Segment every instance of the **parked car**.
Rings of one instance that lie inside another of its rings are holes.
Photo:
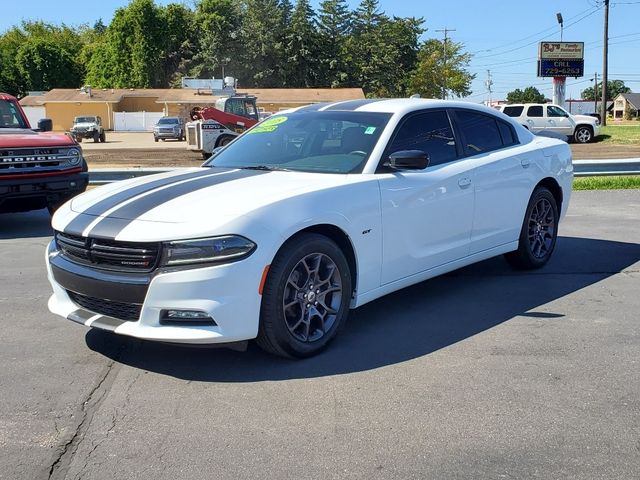
[[[570,147],[563,141],[535,136],[505,115],[485,107],[462,102],[413,99],[355,101],[313,105],[275,114],[214,153],[203,167],[122,181],[93,189],[61,207],[51,221],[55,232],[47,253],[48,276],[54,291],[48,306],[53,313],[88,326],[148,340],[202,344],[241,342],[254,338],[267,352],[290,357],[305,357],[319,352],[337,335],[350,310],[396,290],[502,253],[515,268],[539,268],[546,264],[554,250],[560,218],[566,213],[572,189],[573,172]]]
[[[86,189],[88,182],[88,168],[80,147],[68,134],[52,133],[52,119],[42,119],[38,121],[37,129],[32,129],[28,119],[16,98],[8,94],[0,92],[0,213],[19,212],[46,208],[52,213],[64,202]]]
[[[588,115],[572,115],[562,108],[556,105],[550,104],[508,104],[510,105],[500,105],[499,110],[505,114],[513,118],[526,128],[535,133],[543,132],[551,132],[564,135],[580,143],[587,143],[592,141],[599,135],[600,123],[598,119]]]
[[[178,117],[170,117],[166,116],[159,119],[157,124],[153,128],[154,141],[170,139],[181,140],[185,140],[185,134],[184,123],[182,119]]]
[[[106,142],[106,134],[102,125],[101,116],[79,116],[74,118],[74,122],[70,132],[74,139],[80,143],[82,142],[82,139],[93,139],[95,143],[101,142],[102,143]]]

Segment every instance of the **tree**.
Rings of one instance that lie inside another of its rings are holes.
[[[350,13],[345,0],[324,0],[320,5],[318,28],[320,46],[321,44],[319,63],[319,83],[324,86],[337,87],[342,85],[347,81],[348,75],[344,52],[345,44],[351,28]]]
[[[408,84],[410,93],[416,93],[428,98],[438,98],[452,94],[458,97],[466,96],[471,93],[470,86],[476,74],[471,74],[467,69],[472,55],[463,51],[463,44],[447,40],[446,47],[446,62],[443,42],[437,39],[429,39],[422,44],[417,56],[417,66],[410,76]]]
[[[243,48],[241,39],[242,15],[237,2],[233,0],[202,0],[197,6],[195,14],[195,22],[197,34],[196,49],[197,53],[194,58],[194,65],[189,74],[200,77],[221,77],[223,70],[231,75],[237,76],[242,67],[242,52]]]
[[[242,41],[243,45],[242,62],[242,69],[238,74],[239,78],[251,86],[258,86],[267,88],[282,86],[284,77],[284,43],[286,32],[286,26],[282,24],[286,15],[283,15],[282,6],[278,0],[246,0],[246,6],[244,13],[242,27]]]
[[[284,46],[284,86],[293,87],[314,87],[318,85],[320,46],[319,38],[316,28],[315,14],[308,0],[298,0],[292,15],[290,24],[287,28]]]
[[[390,18],[378,9],[378,0],[363,0],[353,16],[352,33],[346,41],[345,60],[349,67],[348,76],[348,83],[362,87],[368,97],[376,97],[399,96],[405,93],[408,80],[406,72],[414,70],[417,56],[418,37],[424,30],[420,27],[424,20],[413,18]]]
[[[61,45],[50,39],[34,37],[29,39],[22,44],[18,50],[16,61],[20,73],[26,82],[30,90],[39,90],[46,91],[56,88],[75,88],[82,84],[83,73],[81,67],[76,62],[72,54]]]
[[[84,74],[84,66],[80,58],[83,42],[82,34],[64,25],[57,26],[39,22],[23,22],[20,27],[14,27],[0,36],[0,90],[20,96],[25,94],[30,90],[46,90],[58,87],[80,87]]]
[[[620,80],[613,80],[607,82],[607,101],[612,100],[616,97],[621,93],[630,93],[631,91],[630,87],[625,86],[624,81]],[[594,87],[590,87],[582,91],[581,97],[585,100],[595,100],[594,91]],[[597,98],[600,99],[602,95],[602,81],[596,86],[597,94]]]
[[[523,90],[517,89],[508,93],[507,96],[507,103],[545,103],[545,97],[536,87],[530,86]]]
[[[117,9],[105,35],[105,40],[98,45],[88,65],[87,82],[95,87],[140,88],[159,87],[162,82],[162,59],[166,51],[167,29],[162,10],[154,4],[153,0],[132,0],[127,7]]]

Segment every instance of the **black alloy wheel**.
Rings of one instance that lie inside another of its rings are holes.
[[[513,266],[520,269],[533,269],[542,267],[547,263],[554,250],[557,238],[559,218],[558,206],[552,193],[546,187],[539,187],[533,192],[527,207],[519,239],[518,249],[505,255],[508,262]]]
[[[352,291],[350,270],[346,258],[336,243],[324,236],[311,233],[304,233],[295,237],[283,246],[270,267],[263,293],[259,333],[256,342],[267,352],[286,357],[307,357],[317,354],[335,337],[348,314]]]

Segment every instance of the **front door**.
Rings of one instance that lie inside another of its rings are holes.
[[[458,160],[458,151],[448,115],[445,109],[412,114],[402,122],[383,157],[387,158],[390,153],[405,150],[421,150],[427,153],[430,159],[430,165],[422,171],[401,171],[381,173],[378,178],[381,192],[383,238],[382,285],[437,267],[468,255],[474,203],[473,177],[464,160]]]

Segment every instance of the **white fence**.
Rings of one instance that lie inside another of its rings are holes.
[[[165,115],[161,112],[146,112],[113,112],[114,120],[114,131],[151,131],[160,118]]]

